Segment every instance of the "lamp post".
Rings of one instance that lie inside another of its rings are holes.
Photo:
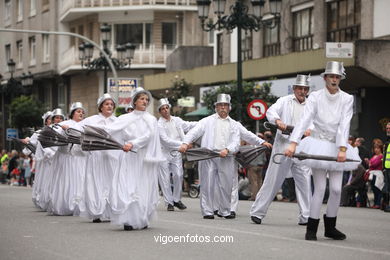
[[[103,47],[104,52],[107,53],[112,62],[116,69],[130,68],[131,62],[134,56],[136,46],[130,43],[127,43],[123,45],[118,45],[116,48],[117,54],[117,58],[111,58],[112,53],[109,49],[109,45],[111,38],[111,28],[108,24],[103,24],[100,28]],[[85,69],[92,70],[99,70],[103,69],[104,73],[104,93],[107,93],[107,72],[109,68],[109,63],[101,52],[98,58],[93,59],[93,44],[86,42],[79,45],[79,59],[81,62],[81,67]]]
[[[243,94],[242,81],[242,61],[241,30],[257,31],[263,28],[273,28],[277,26],[280,20],[281,0],[268,0],[270,9],[266,15],[271,19],[264,20],[263,12],[263,8],[267,0],[251,0],[253,14],[248,13],[249,7],[244,4],[240,0],[236,0],[235,4],[229,7],[230,15],[224,15],[225,12],[226,0],[213,0],[214,13],[217,17],[215,23],[212,18],[208,19],[211,1],[209,0],[197,0],[198,10],[198,16],[201,22],[203,31],[222,30],[226,29],[228,32],[232,32],[237,27],[237,81],[238,103],[237,107],[238,117],[238,121],[242,121],[242,98]]]

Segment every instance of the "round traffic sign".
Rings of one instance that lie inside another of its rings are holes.
[[[255,120],[259,120],[263,119],[266,115],[266,112],[268,108],[266,103],[263,100],[257,99],[250,102],[247,107],[247,112],[250,117]]]

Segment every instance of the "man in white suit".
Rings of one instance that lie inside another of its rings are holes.
[[[281,164],[276,164],[271,160],[267,170],[265,179],[261,188],[256,197],[256,199],[250,210],[251,220],[257,224],[261,224],[262,220],[266,215],[269,206],[288,175],[292,174],[295,182],[296,188],[297,199],[300,211],[298,221],[298,225],[306,225],[308,220],[310,209],[311,188],[310,181],[310,170],[308,167],[299,165],[290,160],[282,157]],[[310,88],[309,84],[310,76],[301,75],[297,75],[296,81],[293,87],[294,94],[279,98],[267,111],[266,115],[269,122],[276,125],[278,128],[275,139],[272,152],[271,157],[276,153],[283,153],[289,143],[289,135],[282,134],[282,131],[286,130],[287,125],[296,125],[302,116],[306,98]],[[311,131],[307,130],[305,135],[309,135]]]
[[[186,209],[186,207],[181,201],[181,197],[183,178],[183,171],[182,158],[181,154],[177,151],[183,142],[184,134],[197,124],[197,122],[187,122],[178,117],[171,116],[170,111],[171,106],[167,98],[163,98],[159,100],[158,110],[161,116],[158,121],[158,125],[161,144],[163,152],[167,160],[160,164],[159,175],[159,182],[167,207],[167,211],[174,211],[174,206],[182,210]],[[173,192],[171,185],[171,174],[172,172],[173,188]]]
[[[196,126],[188,132],[179,151],[184,152],[188,149],[188,145],[202,136],[201,147],[218,151],[220,156],[216,158],[205,160],[199,162],[200,189],[201,193],[200,198],[201,208],[202,214],[204,219],[214,219],[214,206],[218,210],[217,215],[229,219],[236,217],[231,214],[231,197],[233,185],[233,178],[236,174],[236,167],[234,159],[232,155],[238,151],[240,139],[239,127],[237,122],[228,116],[231,109],[230,95],[226,94],[219,94],[215,103],[216,113],[200,120]],[[218,199],[214,202],[214,194],[217,194]]]

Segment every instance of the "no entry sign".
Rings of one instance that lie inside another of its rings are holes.
[[[266,103],[263,100],[257,99],[250,102],[247,107],[247,112],[250,117],[255,120],[259,120],[263,119],[266,115],[266,112],[268,108]]]

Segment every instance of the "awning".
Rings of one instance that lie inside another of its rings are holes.
[[[186,117],[205,117],[211,114],[213,112],[206,107],[201,107],[203,108],[200,108],[196,110],[185,114]]]

